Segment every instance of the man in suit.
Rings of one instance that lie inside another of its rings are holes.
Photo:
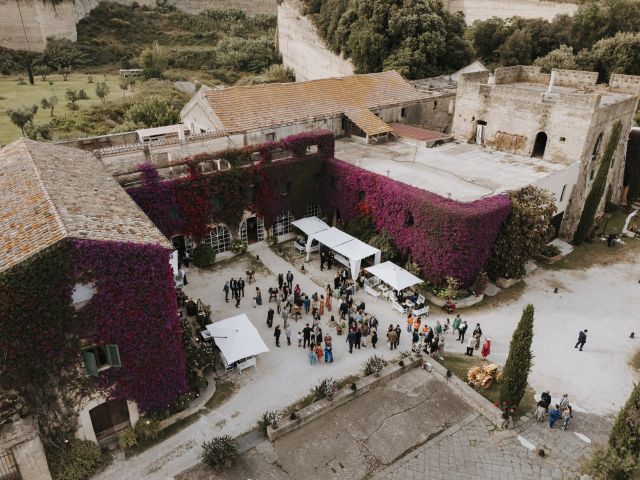
[[[245,282],[241,277],[238,281],[238,286],[240,291],[242,295],[243,298],[244,296],[244,292]]]
[[[292,271],[288,271],[286,276],[286,280],[288,285],[289,290],[292,290],[293,278],[294,278],[292,273],[290,272]]]
[[[579,351],[582,351],[585,344],[587,340],[587,335],[588,329],[584,329],[584,330],[579,332],[579,335],[578,340],[574,348],[578,348],[579,345]]]

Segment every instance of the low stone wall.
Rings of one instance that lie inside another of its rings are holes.
[[[431,373],[440,379],[457,394],[461,397],[473,408],[484,416],[499,429],[502,429],[502,411],[485,398],[462,380],[452,374],[449,378],[446,373],[447,369],[439,363],[429,359],[426,364],[431,367]]]
[[[20,472],[20,478],[23,480],[51,480],[51,477],[43,447],[38,433],[38,429],[34,418],[31,417],[23,419],[19,419],[4,426],[0,430],[0,453],[10,452],[13,456]],[[0,468],[0,477],[4,473],[9,473],[9,478],[13,478],[10,473]]]
[[[345,387],[338,391],[332,400],[324,399],[319,400],[306,407],[296,412],[297,419],[293,420],[288,417],[279,420],[275,429],[271,425],[267,429],[267,436],[271,442],[289,433],[340,406],[370,391],[374,388],[399,376],[410,369],[420,366],[422,362],[422,358],[410,357],[403,359],[405,365],[401,367],[397,361],[393,363],[384,368],[384,369],[379,377],[372,375],[362,378],[356,382],[356,391],[352,390],[349,386]]]
[[[472,295],[463,299],[452,301],[456,304],[456,309],[462,309],[467,308],[482,302],[484,298],[484,293],[478,296]],[[435,295],[430,293],[426,292],[425,297],[429,302],[437,306],[442,307],[444,306],[446,302]]]
[[[213,396],[216,390],[216,386],[213,373],[206,376],[208,384],[206,389],[199,397],[194,400],[188,408],[159,422],[159,428],[162,430],[195,413],[202,409],[205,405]]]

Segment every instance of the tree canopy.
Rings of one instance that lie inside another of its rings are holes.
[[[395,69],[408,78],[429,77],[456,70],[471,62],[472,50],[470,43],[464,39],[465,22],[462,13],[452,14],[445,11],[442,3],[438,0],[330,0],[324,1],[308,0],[306,4],[308,13],[312,14],[320,35],[334,52],[343,54],[351,59],[357,73],[367,73]]]

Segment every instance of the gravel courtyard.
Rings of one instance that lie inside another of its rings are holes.
[[[480,321],[484,332],[492,341],[491,361],[505,363],[510,338],[525,304],[532,303],[536,306],[534,341],[534,365],[528,381],[537,392],[549,388],[554,396],[567,392],[578,410],[600,415],[608,415],[617,411],[627,398],[637,374],[627,363],[640,344],[628,337],[631,330],[639,334],[640,280],[640,242],[628,239],[626,247],[614,251],[604,248],[594,263],[565,260],[558,266],[542,267],[530,274],[525,281],[474,309],[460,312],[472,327]],[[240,389],[230,400],[165,441],[132,458],[115,460],[97,479],[167,479],[196,464],[202,441],[221,434],[236,436],[253,428],[262,411],[282,408],[302,397],[324,377],[340,378],[356,372],[372,352],[370,345],[350,355],[343,337],[334,336],[334,364],[309,365],[304,351],[294,346],[275,347],[271,329],[266,328],[267,289],[275,283],[275,276],[265,272],[257,273],[257,282],[245,289],[246,295],[239,309],[224,301],[222,286],[228,278],[244,275],[250,260],[245,257],[219,263],[211,272],[190,268],[187,295],[211,304],[214,321],[243,312],[248,315],[271,350],[260,358],[256,369],[245,370],[240,377]],[[305,293],[320,292],[334,272],[319,272],[316,262],[307,265],[305,275],[263,245],[253,251],[274,274],[291,270]],[[403,319],[385,301],[356,295],[367,303],[367,310],[375,314],[384,329],[390,322],[401,323]],[[589,337],[583,353],[574,349],[578,331],[585,328],[589,329]],[[261,288],[265,304],[254,309],[251,304],[251,293],[257,284]],[[464,348],[449,335],[446,344],[446,351],[464,352]],[[428,323],[445,319],[444,312],[433,307]],[[392,359],[397,354],[386,349],[381,338],[376,352]],[[401,337],[401,349],[409,349],[409,339],[405,332]],[[325,311],[323,326],[324,331],[329,316]],[[293,328],[304,326],[305,318]],[[557,286],[559,293],[552,293]]]

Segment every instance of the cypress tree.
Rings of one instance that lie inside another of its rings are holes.
[[[584,240],[588,234],[593,224],[598,207],[605,189],[609,170],[621,133],[621,123],[618,119],[614,125],[601,161],[592,187],[587,197],[578,226],[574,235],[573,242],[576,245],[580,245]]]
[[[640,456],[640,384],[636,384],[628,400],[623,408],[619,413],[610,434],[609,443],[610,447],[619,452],[629,453],[635,457]]]
[[[533,356],[531,352],[531,348],[533,336],[533,331],[534,309],[533,305],[529,304],[524,308],[522,316],[513,334],[510,345],[508,357],[503,372],[503,378],[500,390],[500,401],[508,406],[509,408],[518,406],[524,395],[527,384],[528,375],[531,367]]]

